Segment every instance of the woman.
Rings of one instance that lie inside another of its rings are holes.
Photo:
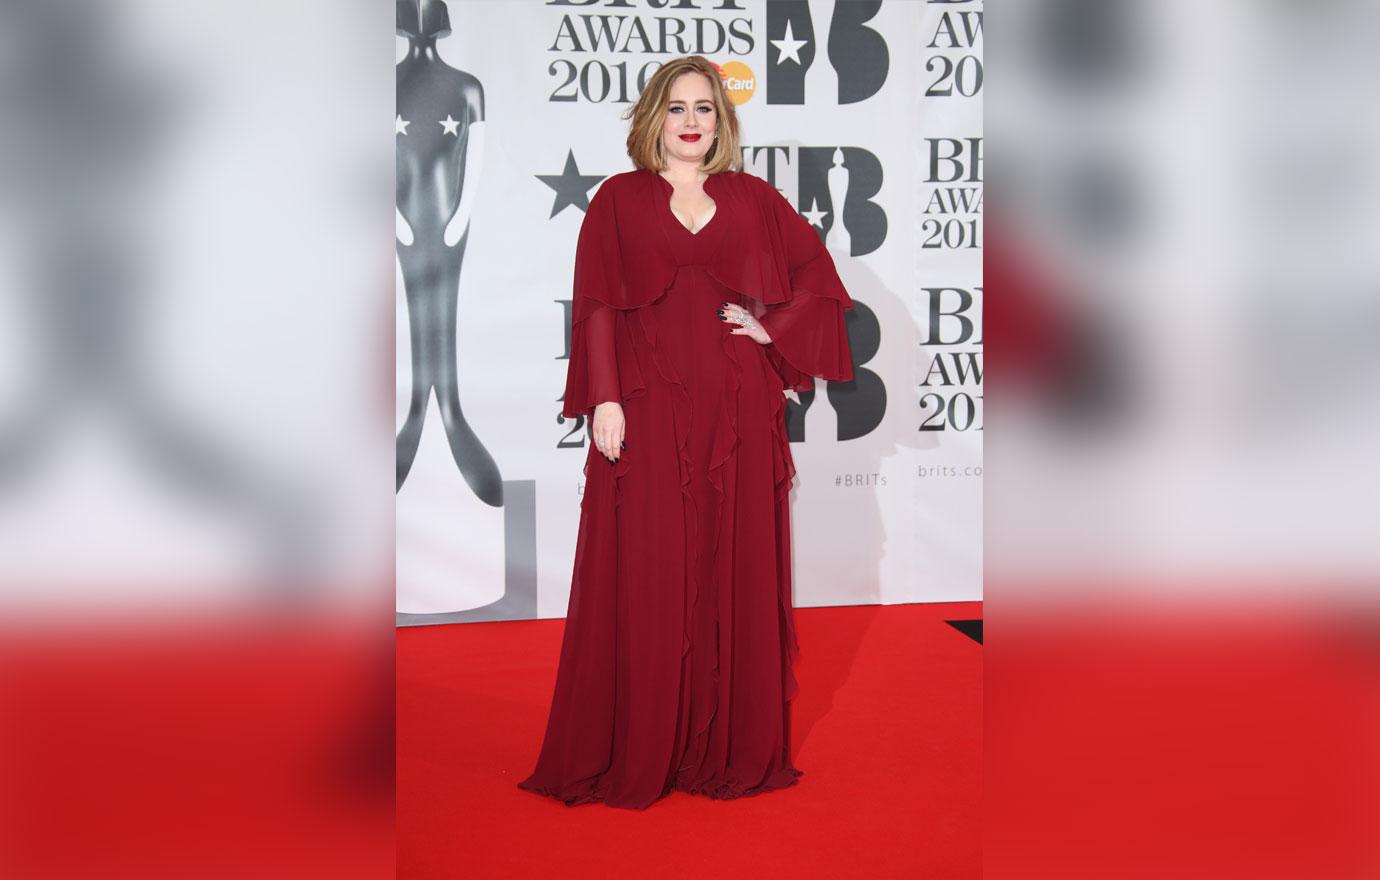
[[[535,771],[520,787],[574,804],[600,800],[611,806],[644,808],[674,789],[728,799],[789,786],[801,775],[790,760],[789,702],[795,691],[788,494],[794,471],[784,420],[784,388],[812,389],[812,375],[845,382],[853,377],[843,313],[852,304],[817,233],[768,183],[739,171],[738,124],[713,64],[692,55],[662,65],[632,107],[628,151],[637,169],[608,178],[593,197],[579,235],[575,267],[571,350],[563,415],[593,417],[567,622],[547,730]]]

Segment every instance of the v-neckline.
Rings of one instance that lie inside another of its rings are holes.
[[[718,200],[710,197],[715,206],[714,211],[710,216],[700,227],[697,231],[690,230],[680,219],[670,207],[670,200],[674,195],[674,184],[658,172],[652,171],[654,175],[671,191],[663,201],[665,208],[675,225],[692,237],[698,237],[717,218],[719,207]],[[702,184],[706,195],[708,195],[708,184],[716,176],[710,173]]]

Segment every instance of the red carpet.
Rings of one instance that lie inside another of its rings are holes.
[[[801,651],[793,724],[795,763],[805,773],[797,787],[748,798],[720,802],[676,792],[644,811],[619,810],[596,804],[572,807],[516,789],[536,759],[551,694],[563,620],[408,628],[399,630],[397,670],[398,773],[397,816],[398,876],[403,878],[590,877],[753,877],[978,878],[981,874],[980,794],[982,647],[944,621],[981,617],[980,603],[801,609],[797,613]]]

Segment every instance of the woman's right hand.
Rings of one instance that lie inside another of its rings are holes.
[[[611,464],[620,459],[625,433],[625,420],[621,404],[615,401],[609,401],[595,405],[592,423],[592,432],[596,447]]]

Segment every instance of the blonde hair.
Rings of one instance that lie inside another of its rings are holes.
[[[717,119],[716,136],[704,158],[702,169],[711,174],[729,170],[739,170],[741,163],[738,120],[732,103],[728,98],[717,68],[703,56],[693,55],[676,58],[663,64],[655,73],[642,91],[637,100],[621,117],[632,120],[627,140],[628,153],[636,168],[657,171],[665,170],[666,160],[662,137],[662,129],[669,110],[669,95],[673,82],[685,73],[698,73],[707,77],[711,84]]]

